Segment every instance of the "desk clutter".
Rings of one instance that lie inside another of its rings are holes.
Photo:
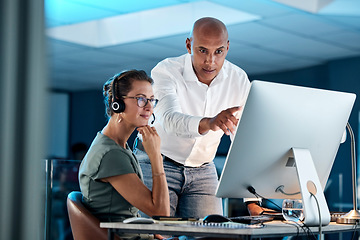
[[[176,226],[193,227],[216,228],[244,229],[245,228],[260,228],[265,227],[263,223],[268,222],[275,220],[284,220],[279,218],[276,214],[269,215],[249,216],[227,217],[220,215],[215,214],[206,216],[204,219],[192,218],[169,217],[161,216],[155,216],[152,218],[139,217],[135,217],[129,218],[124,220],[123,223],[130,224],[157,224],[169,226]],[[337,218],[343,215],[345,213],[337,212],[332,212],[331,215],[333,223]]]
[[[299,236],[304,236],[313,239],[314,234],[319,234],[319,227],[314,227],[302,228],[301,226],[278,220],[266,222],[259,224],[225,223],[205,223],[200,219],[196,221],[157,221],[152,224],[127,224],[120,222],[101,222],[99,227],[108,229],[108,240],[113,239],[116,233],[156,234],[175,236],[207,237],[218,238],[238,238],[240,237],[245,239],[262,238],[272,237]],[[336,222],[332,222],[327,226],[323,226],[321,234],[332,235],[347,232],[346,234],[353,234],[360,229],[356,225],[342,224],[337,224]],[[335,238],[325,238],[330,240]],[[339,239],[337,235],[335,239]]]

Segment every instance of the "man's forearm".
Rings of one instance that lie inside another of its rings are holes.
[[[203,134],[207,133],[210,129],[210,122],[211,118],[203,118],[199,123],[199,134]]]

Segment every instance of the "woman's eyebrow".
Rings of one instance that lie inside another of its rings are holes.
[[[146,98],[147,96],[144,94],[140,93],[135,95],[136,96],[142,96]],[[151,95],[150,98],[154,98],[154,95]]]

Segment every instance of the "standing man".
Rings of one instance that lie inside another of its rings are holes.
[[[218,19],[207,17],[196,21],[189,36],[186,40],[186,46],[188,53],[179,57],[165,59],[154,68],[151,73],[154,83],[153,87],[155,96],[159,101],[155,113],[156,117],[155,126],[161,139],[161,152],[164,157],[164,167],[168,183],[172,216],[202,218],[210,214],[223,214],[221,199],[215,196],[218,178],[213,160],[223,134],[229,135],[234,133],[250,88],[250,83],[246,73],[240,68],[225,60],[229,47],[228,33],[225,25]],[[142,150],[141,141],[137,141],[137,146],[134,151],[138,158],[143,172],[145,183],[151,190],[152,183],[150,161]]]

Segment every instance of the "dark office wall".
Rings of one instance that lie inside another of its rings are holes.
[[[358,127],[359,115],[358,115],[360,108],[360,57],[351,58],[342,60],[333,61],[329,63],[329,89],[356,93],[357,97],[354,108],[350,117],[350,122],[355,133],[358,134]]]
[[[107,121],[105,115],[105,110],[103,102],[102,89],[97,90],[99,91],[94,90],[74,92],[70,94],[70,112],[69,141],[69,151],[71,150],[71,146],[77,143],[85,143],[89,147],[97,132],[102,130],[105,125]],[[72,154],[69,152],[69,156]]]
[[[329,72],[328,69],[328,64],[325,64],[312,67],[297,70],[278,73],[259,75],[249,75],[250,80],[265,80],[273,82],[281,83],[290,84],[309,87],[319,88],[323,88],[328,85],[329,78],[328,77]]]
[[[359,122],[360,100],[360,57],[359,57],[329,62],[329,87],[330,89],[356,93],[357,97],[352,113],[350,116],[349,122],[355,135],[357,151],[358,154],[360,140],[359,135]],[[340,148],[332,172],[332,179],[336,179],[340,174],[342,175],[344,188],[344,194],[343,196],[344,202],[352,203],[352,185],[350,181],[351,179],[351,165],[349,162],[351,157],[350,152],[350,138],[347,134],[348,139]],[[338,193],[334,190],[328,194],[331,194],[335,197]]]

